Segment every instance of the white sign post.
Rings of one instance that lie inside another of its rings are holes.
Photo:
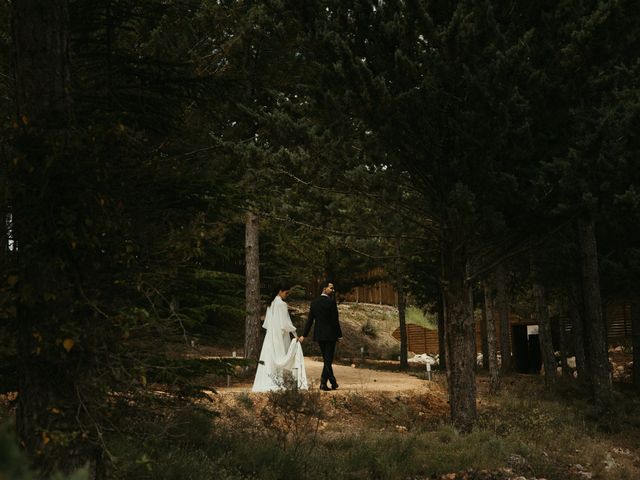
[[[227,387],[230,387],[230,376],[231,375],[227,374]],[[235,349],[232,353],[232,357],[235,358],[236,358],[236,353]]]

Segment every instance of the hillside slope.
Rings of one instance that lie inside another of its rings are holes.
[[[344,302],[338,305],[343,338],[338,347],[337,354],[338,358],[361,358],[364,354],[367,358],[380,359],[397,359],[399,352],[399,342],[392,337],[392,332],[399,326],[398,311],[394,306]],[[292,301],[288,303],[293,322],[298,328],[298,333],[301,333],[309,311],[309,302]],[[305,352],[311,355],[320,355],[319,350],[314,342],[305,343]]]
[[[364,356],[369,359],[397,359],[400,350],[398,341],[393,338],[391,334],[399,325],[397,308],[385,305],[343,302],[338,305],[343,336],[337,348],[337,358],[344,360],[362,358],[364,348]],[[244,323],[229,322],[208,327],[195,336],[198,354],[213,356],[231,356],[233,351],[242,356],[244,337]],[[310,301],[289,301],[289,312],[299,335],[301,333],[309,311]],[[184,345],[181,338],[171,347],[174,353],[193,354],[188,345]],[[321,352],[314,341],[305,342],[305,355],[319,356]]]

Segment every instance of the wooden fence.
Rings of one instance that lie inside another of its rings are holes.
[[[437,330],[431,330],[415,324],[408,324],[407,329],[408,351],[412,352],[415,354],[421,354],[425,353],[430,354],[439,354],[439,342]],[[391,335],[399,342],[400,340],[400,334],[398,327]]]
[[[607,332],[608,342],[611,346],[632,339],[632,309],[631,302],[617,301],[606,305],[605,312],[607,324]],[[407,324],[408,351],[418,354],[439,354],[438,330],[431,330],[415,324]],[[476,350],[479,354],[482,350],[482,338],[481,323],[478,319],[476,323]],[[510,325],[520,325],[535,324],[532,320],[526,321],[517,315],[510,314]],[[499,353],[500,324],[497,318],[495,322],[497,344],[496,346]],[[572,327],[570,318],[564,318],[565,331],[570,335]],[[399,327],[391,335],[399,342],[400,340]],[[514,333],[510,331],[510,338]]]
[[[407,324],[407,331],[408,351],[418,354],[439,354],[439,340],[437,330],[427,329],[421,326],[413,324]],[[476,321],[476,349],[477,353],[482,353],[482,334],[480,321]],[[526,324],[520,316],[511,313],[509,321],[511,325],[517,325]],[[500,329],[499,320],[495,318],[496,340],[496,347],[498,352],[500,352],[499,337],[500,339]],[[398,341],[400,341],[399,327],[391,335]],[[510,330],[510,337],[512,333]]]
[[[363,303],[379,304],[397,306],[397,294],[392,284],[385,282],[379,282],[372,285],[366,285],[353,288],[351,291],[345,294],[341,295],[341,299],[348,302]]]
[[[632,337],[632,304],[630,301],[620,300],[616,300],[607,304],[605,308],[605,315],[607,322],[607,334],[609,343],[619,343],[626,339],[630,340]]]
[[[341,299],[348,302],[380,304],[397,306],[398,300],[397,293],[392,283],[384,280],[388,276],[382,268],[374,268],[367,273],[364,279],[366,283],[363,285],[355,287],[348,293],[340,295]]]

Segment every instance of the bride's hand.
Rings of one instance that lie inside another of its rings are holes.
[[[301,344],[303,342],[305,337],[303,336],[299,336],[298,339],[298,340]]]

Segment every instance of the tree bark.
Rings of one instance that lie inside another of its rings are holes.
[[[476,403],[475,364],[476,359],[475,344],[475,322],[473,314],[471,283],[467,280],[466,263],[466,253],[462,247],[456,249],[451,243],[446,242],[444,248],[444,271],[445,287],[444,296],[446,319],[445,340],[447,347],[447,371],[449,391],[449,397],[452,421],[461,431],[468,432],[472,430],[477,416]]]
[[[398,308],[400,337],[400,368],[404,370],[408,369],[408,347],[406,323],[406,308],[405,300],[404,283],[403,279],[404,275],[403,267],[400,248],[400,239],[396,239],[395,247],[396,263],[396,287],[398,298]]]
[[[566,326],[566,319],[563,314],[559,318],[560,345],[560,357],[562,373],[563,377],[571,377],[571,372],[568,363],[567,355],[568,349],[567,343]]]
[[[588,363],[586,358],[584,333],[583,308],[582,295],[580,289],[576,283],[573,283],[569,289],[570,305],[570,313],[572,321],[572,336],[574,343],[574,350],[576,362],[576,369],[578,376],[578,380],[585,383],[589,383]]]
[[[507,295],[506,276],[505,265],[499,264],[496,270],[496,281],[497,295],[496,299],[500,325],[500,341],[501,363],[501,374],[509,373],[512,369],[511,345],[510,334],[509,311],[509,304]]]
[[[259,250],[259,218],[254,212],[247,212],[245,222],[245,296],[246,306],[244,358],[258,360],[259,355],[260,343],[260,278],[259,263],[260,259]]]
[[[45,2],[38,0],[18,0],[13,3],[13,38],[16,62],[15,67],[18,112],[21,122],[38,127],[57,129],[64,128],[70,120],[70,98],[69,94],[70,78],[68,44],[68,2],[64,0],[53,0]]]
[[[57,184],[51,172],[54,166],[61,172],[68,155],[62,153],[71,119],[71,109],[68,55],[68,6],[66,0],[20,0],[12,3],[12,29],[15,58],[15,77],[17,108],[16,129],[16,159],[11,170],[12,231],[15,241],[13,253],[16,257],[16,303],[18,374],[18,395],[16,411],[16,423],[19,442],[44,478],[55,469],[66,471],[73,469],[80,460],[79,440],[70,440],[66,446],[52,439],[52,430],[70,439],[79,426],[74,421],[74,379],[67,373],[75,367],[61,358],[53,343],[59,335],[60,322],[70,315],[66,273],[56,247],[55,224],[61,205]],[[68,406],[57,415],[51,415],[51,407]],[[67,450],[62,457],[60,449]],[[46,302],[45,296],[54,300]]]
[[[444,292],[442,286],[439,286],[438,290],[437,303],[438,340],[439,348],[438,368],[443,371],[447,369],[446,355],[445,332],[446,316],[444,306]]]
[[[491,292],[486,282],[483,282],[484,301],[483,316],[486,322],[487,354],[487,360],[490,380],[489,393],[493,395],[497,393],[500,388],[500,384],[498,372],[495,323],[493,315],[494,307]]]
[[[487,316],[488,316],[486,300],[487,301],[486,296],[485,296],[483,306],[481,319],[480,332],[481,339],[482,345],[482,368],[488,371],[489,367],[488,339],[487,324]],[[482,289],[483,287],[483,294],[486,295],[485,288],[487,288],[483,281]]]
[[[608,354],[608,347],[605,320],[602,311],[597,252],[597,246],[594,219],[590,218],[578,220],[578,236],[580,252],[580,259],[585,320],[585,327],[589,353],[589,366],[591,382],[594,396],[597,402],[607,405],[611,400],[612,382]]]
[[[640,389],[640,300],[635,300],[632,305],[631,309],[632,325],[632,337],[633,359],[633,385],[638,389]]]
[[[534,252],[531,255],[531,271],[533,296],[535,302],[536,316],[538,321],[541,355],[545,373],[545,382],[548,387],[554,387],[557,383],[557,373],[555,356],[552,341],[552,336],[548,305],[546,295],[546,290],[539,277]]]
[[[567,299],[563,295],[561,298],[561,305],[558,322],[559,324],[559,341],[560,343],[559,348],[561,367],[562,375],[565,377],[571,377],[571,372],[568,363],[568,342],[566,331],[567,324],[568,324],[566,315],[567,313]]]

